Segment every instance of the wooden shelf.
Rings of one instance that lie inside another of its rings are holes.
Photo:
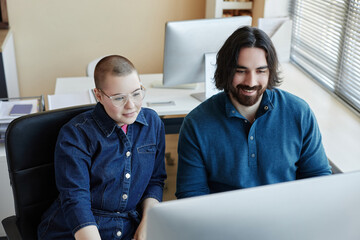
[[[230,16],[232,16],[251,15],[251,14],[253,7],[253,1],[235,1],[213,0],[206,0],[206,18],[218,18]]]
[[[220,7],[224,10],[252,10],[252,2],[234,2],[222,1],[222,7]]]
[[[262,18],[264,11],[265,0],[247,0],[249,1],[241,0],[237,1],[213,0],[206,0],[206,18],[217,18],[237,16],[250,16],[254,19],[252,25],[255,26],[257,25],[258,18]]]

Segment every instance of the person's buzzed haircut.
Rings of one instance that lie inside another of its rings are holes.
[[[122,56],[118,55],[111,55],[103,58],[97,63],[94,73],[95,85],[96,88],[101,89],[102,83],[105,79],[108,74],[115,76],[125,76],[130,74],[134,71],[136,71],[136,70],[133,64],[126,58]]]

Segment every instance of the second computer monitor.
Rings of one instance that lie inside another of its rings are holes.
[[[239,16],[241,17],[236,17],[212,19],[206,19],[168,22],[165,28],[165,38],[164,59],[163,72],[164,76],[163,81],[163,86],[174,86],[192,83],[205,82],[205,53],[217,53],[228,37],[237,29],[244,26],[251,26],[252,18],[248,16]]]
[[[351,173],[338,174],[264,186],[213,194],[209,195],[165,202],[155,206],[148,211],[147,240],[212,240],[227,239],[264,240],[353,240],[360,240],[360,230],[359,226],[360,218],[360,171]]]

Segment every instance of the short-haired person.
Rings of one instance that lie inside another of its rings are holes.
[[[153,110],[141,107],[145,92],[140,82],[138,74],[131,62],[122,56],[114,55],[103,58],[96,66],[94,75],[96,88],[94,90],[98,102],[94,109],[76,116],[61,129],[57,142],[55,153],[55,174],[59,197],[44,214],[38,229],[38,238],[43,239],[145,239],[146,217],[146,211],[153,205],[162,200],[164,181],[166,177],[164,160],[165,144],[165,133],[163,123],[159,117]]]
[[[305,101],[285,91],[276,88],[281,82],[278,75],[278,61],[275,49],[269,37],[261,30],[251,27],[243,27],[235,31],[226,41],[217,54],[217,67],[215,73],[215,84],[217,88],[224,91],[213,96],[201,104],[187,115],[180,130],[178,149],[178,165],[176,198],[183,198],[288,181],[299,179],[331,174],[331,169],[322,144],[320,131],[314,115]]]

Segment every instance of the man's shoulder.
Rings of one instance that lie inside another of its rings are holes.
[[[274,107],[275,113],[277,113],[281,112],[281,113],[286,115],[291,118],[302,119],[308,119],[309,116],[313,116],[313,113],[311,108],[307,102],[303,99],[302,98],[284,90],[277,89],[273,89],[272,91],[271,89],[272,96],[271,103],[272,101]]]
[[[298,96],[285,90],[279,89],[278,88],[270,90],[272,95],[272,101],[277,104],[281,106],[282,105],[291,106],[295,105],[299,107],[305,108],[309,108],[309,106],[307,102],[305,100]]]

